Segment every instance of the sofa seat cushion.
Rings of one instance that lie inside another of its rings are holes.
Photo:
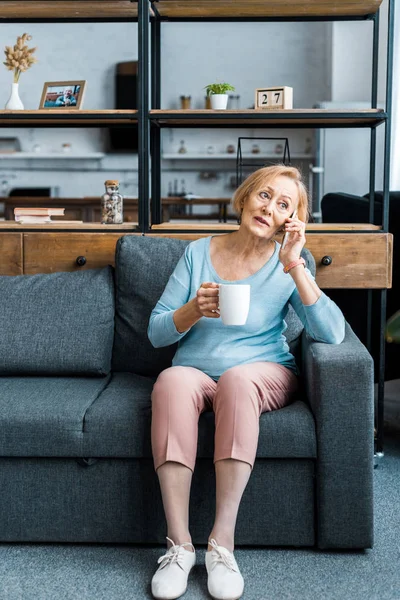
[[[109,266],[99,269],[90,269],[83,271],[11,276],[0,276],[0,302],[2,309],[2,326],[0,338],[0,375],[56,375],[103,376],[111,370],[111,360],[114,332],[114,291],[113,268]]]
[[[113,373],[112,379],[96,400],[90,406],[85,414],[83,456],[104,457],[152,457],[151,446],[151,392],[155,379],[124,372]],[[290,405],[282,409],[268,413],[263,413],[260,418],[260,432],[257,456],[267,458],[315,458],[316,452],[315,423],[308,405],[299,398]],[[208,411],[200,415],[197,457],[202,458],[212,458],[214,449],[214,432],[215,424],[213,411]]]
[[[0,456],[7,457],[41,457],[62,457],[69,456],[84,457],[83,450],[85,418],[88,409],[106,387],[111,376],[101,378],[87,377],[0,377]]]

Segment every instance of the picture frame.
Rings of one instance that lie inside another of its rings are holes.
[[[60,110],[78,110],[82,108],[86,87],[86,80],[75,80],[71,81],[67,81],[45,82],[43,88],[39,109]]]
[[[286,86],[278,86],[280,87],[262,88],[257,88],[255,91],[255,109],[260,109],[264,110],[273,109],[293,109],[293,88]]]

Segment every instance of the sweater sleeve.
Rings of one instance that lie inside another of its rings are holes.
[[[345,336],[345,320],[342,312],[338,306],[322,291],[321,295],[313,305],[304,305],[300,297],[296,286],[293,292],[289,299],[290,303],[301,320],[308,335],[316,341],[332,344],[340,344],[343,340]],[[307,267],[305,270],[309,278],[313,280],[315,279]]]
[[[177,342],[186,335],[189,330],[182,333],[177,331],[173,318],[174,311],[188,302],[190,293],[190,285],[192,269],[190,251],[188,245],[170,277],[162,295],[151,313],[147,333],[149,339],[153,346],[157,348],[171,345]]]

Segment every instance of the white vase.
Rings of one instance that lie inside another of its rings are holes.
[[[12,83],[12,89],[10,97],[5,107],[6,110],[24,110],[24,106],[19,96],[19,84],[17,83]]]
[[[225,109],[227,108],[228,98],[228,94],[211,94],[210,96],[211,104],[211,108],[214,109]]]

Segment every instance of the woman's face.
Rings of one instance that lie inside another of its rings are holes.
[[[290,217],[298,205],[298,189],[296,183],[290,178],[286,176],[276,176],[274,179],[270,180],[248,197],[244,204],[243,211],[241,218],[241,227],[248,229],[254,236],[266,238],[272,238],[275,234],[283,225],[288,217]]]

